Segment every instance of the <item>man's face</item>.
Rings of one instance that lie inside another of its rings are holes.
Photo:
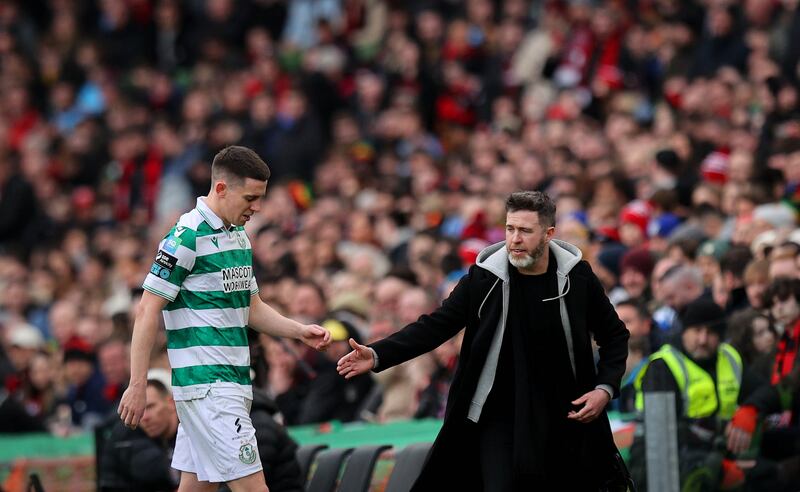
[[[776,342],[776,337],[774,332],[770,328],[770,323],[768,318],[764,317],[758,317],[753,320],[752,325],[752,342],[754,347],[758,353],[765,354],[770,353],[774,347]]]
[[[301,317],[310,320],[317,320],[321,318],[325,315],[326,309],[324,299],[322,299],[316,289],[309,285],[301,285],[296,288],[292,301],[289,306],[289,310],[292,316]]]
[[[552,236],[554,232],[554,227],[549,227],[540,223],[537,212],[521,210],[507,213],[506,226],[506,247],[509,260],[513,266],[522,269],[531,269],[543,255],[547,242]]]
[[[780,277],[798,278],[798,268],[796,262],[791,258],[779,258],[771,261],[769,269],[769,278],[774,279]]]
[[[68,383],[75,386],[80,386],[87,382],[93,373],[93,366],[91,362],[85,360],[75,359],[70,359],[64,363],[64,371],[65,377]]]
[[[637,309],[629,305],[621,305],[616,307],[616,310],[619,317],[629,331],[631,337],[638,336],[647,336],[650,332],[650,320],[643,318],[637,310]]]
[[[747,297],[749,302],[752,307],[758,309],[762,308],[763,304],[763,297],[762,297],[768,286],[768,283],[764,282],[754,282],[746,285],[746,291]]]
[[[146,396],[147,404],[145,408],[145,412],[140,422],[141,429],[151,438],[169,438],[166,434],[171,429],[171,425],[176,411],[174,401],[170,396],[161,394],[156,388],[149,386],[146,389]]]
[[[260,210],[261,206],[261,200],[265,194],[267,185],[267,181],[261,181],[251,178],[246,178],[240,182],[235,179],[227,179],[225,183],[224,193],[220,195],[221,201],[225,215],[224,220],[235,226],[242,226],[249,220],[252,215]]]
[[[101,371],[106,379],[109,383],[117,384],[126,383],[130,375],[128,371],[129,361],[127,347],[122,343],[111,343],[103,347],[98,353],[98,357]]]
[[[620,280],[622,286],[631,297],[636,298],[641,297],[647,286],[647,278],[640,272],[631,268],[627,268],[622,273]]]
[[[720,338],[718,333],[705,326],[694,326],[683,329],[682,340],[685,350],[693,359],[698,360],[709,359],[716,353],[720,343]]]
[[[773,304],[771,310],[773,317],[777,323],[785,327],[789,326],[800,317],[800,307],[795,297],[790,295],[786,300],[782,300],[777,297],[773,298]]]

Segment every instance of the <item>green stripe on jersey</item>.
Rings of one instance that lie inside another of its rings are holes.
[[[193,310],[224,309],[233,308],[242,308],[250,306],[251,296],[249,288],[246,290],[241,290],[227,293],[223,291],[189,291],[182,288],[174,301],[170,303],[164,308],[166,312],[187,308]]]
[[[196,232],[196,236],[199,237],[211,235],[223,232],[223,229],[213,229],[204,219],[198,226]]]
[[[250,366],[214,365],[205,365],[201,366],[191,366],[180,368],[173,368],[172,373],[172,385],[178,387],[221,382],[232,382],[244,385],[251,385],[250,370]]]
[[[239,266],[252,266],[252,253],[250,249],[235,249],[196,257],[194,266],[192,274],[211,273],[219,272],[223,269]]]
[[[196,249],[196,242],[195,238],[196,234],[194,230],[193,230],[188,227],[183,226],[184,228],[179,236],[175,236],[175,233],[180,224],[175,224],[177,225],[173,226],[164,238],[173,237],[180,239],[180,245],[181,245],[193,251],[197,250]]]
[[[219,328],[208,326],[201,327],[193,327],[174,330],[167,330],[167,349],[180,349],[198,346],[239,346],[244,347],[248,346],[247,329],[242,327]]]
[[[181,287],[185,279],[189,275],[190,271],[182,267],[176,265],[172,270],[169,276],[166,281],[176,286],[177,287]]]

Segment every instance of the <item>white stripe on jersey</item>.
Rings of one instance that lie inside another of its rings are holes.
[[[241,347],[217,346],[196,346],[180,349],[168,349],[168,354],[171,367],[174,369],[185,367],[203,365],[220,365],[249,366],[250,362],[250,352],[248,346]]]
[[[245,248],[250,249],[251,245],[244,231],[235,231],[231,233],[227,233],[223,231],[221,233],[205,236],[196,237],[196,252],[197,256],[203,256],[227,251],[243,249],[237,237],[241,238],[244,242]]]
[[[243,308],[210,309],[202,310],[192,310],[188,308],[183,308],[170,311],[166,311],[164,316],[166,329],[169,330],[203,326],[224,327],[246,326],[249,319],[249,307]]]

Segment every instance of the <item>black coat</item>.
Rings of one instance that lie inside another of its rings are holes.
[[[491,289],[498,279],[496,275],[478,266],[472,266],[440,308],[389,337],[371,345],[379,359],[378,372],[430,351],[466,327],[458,367],[451,386],[444,422],[423,470],[413,489],[419,491],[444,490],[478,490],[481,482],[475,425],[467,419],[467,412],[502,312],[502,288]],[[616,397],[619,393],[620,381],[624,373],[629,333],[608,300],[601,284],[586,261],[580,261],[569,273],[570,287],[565,300],[570,319],[574,351],[577,388],[580,394],[593,390],[599,384],[610,385]],[[593,461],[610,458],[615,451],[607,415],[603,414],[589,425],[589,445],[574,459]],[[600,359],[596,372],[591,343],[592,334],[600,347]]]

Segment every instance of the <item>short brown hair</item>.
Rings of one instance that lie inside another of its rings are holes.
[[[551,226],[555,226],[556,206],[552,199],[545,193],[537,191],[520,191],[510,194],[506,201],[506,212],[514,212],[523,210],[537,212],[541,225]]]
[[[746,284],[750,285],[752,284],[765,283],[769,281],[769,272],[770,260],[754,260],[748,263],[745,269],[743,277]]]
[[[271,174],[270,170],[266,163],[260,158],[256,152],[246,147],[233,145],[225,148],[218,152],[214,158],[212,165],[212,180],[220,179],[223,175],[227,177],[242,180],[249,178],[255,179],[261,181],[267,181]]]

